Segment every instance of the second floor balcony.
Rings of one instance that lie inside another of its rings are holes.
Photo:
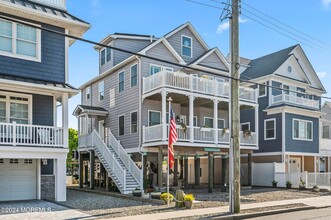
[[[0,145],[7,146],[18,146],[41,147],[64,147],[64,142],[63,133],[64,129],[60,127],[46,126],[33,125],[25,124],[18,124],[14,123],[0,123]]]
[[[280,104],[291,104],[303,107],[306,107],[318,110],[320,107],[320,101],[318,100],[309,99],[304,97],[294,96],[296,95],[291,95],[283,93],[284,94],[276,95],[271,97],[271,105]]]
[[[207,76],[199,77],[192,74],[187,74],[183,72],[174,72],[166,70],[161,71],[143,79],[143,94],[148,94],[148,93],[157,89],[165,87],[193,93],[199,93],[205,95],[215,96],[229,98],[230,88],[230,83],[221,79],[213,79]],[[239,93],[241,102],[242,101],[257,102],[257,93],[255,89],[241,87]]]
[[[228,128],[218,129],[202,127],[193,127],[189,126],[184,128],[180,125],[177,125],[176,132],[177,130],[178,139],[177,144],[179,145],[182,143],[206,144],[225,145],[230,145],[230,136]],[[168,137],[168,124],[164,125],[160,124],[152,126],[143,127],[143,143],[147,143],[163,141],[167,141]],[[256,132],[246,131],[240,131],[240,143],[242,147],[243,145],[250,146],[257,146],[257,136]],[[163,138],[164,133],[167,135]],[[166,128],[166,132],[162,131]],[[193,129],[193,132],[190,131]]]

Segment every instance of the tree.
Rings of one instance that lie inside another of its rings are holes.
[[[78,145],[78,131],[72,128],[69,128],[69,150],[67,158],[67,162],[72,162],[73,153],[76,149],[77,151]]]

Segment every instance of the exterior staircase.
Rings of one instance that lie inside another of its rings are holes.
[[[91,135],[92,135],[92,145],[95,152],[110,176],[122,194],[126,194],[131,193],[131,191],[137,188],[142,189],[142,171],[138,168],[134,162],[126,152],[119,142],[110,131],[108,139],[109,143],[108,145],[103,141],[98,132],[94,130]]]

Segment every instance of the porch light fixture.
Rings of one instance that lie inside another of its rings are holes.
[[[43,165],[47,165],[47,159],[42,159],[42,161]]]

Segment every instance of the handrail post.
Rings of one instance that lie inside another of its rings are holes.
[[[124,177],[123,182],[123,191],[127,190],[126,189],[126,169],[124,169],[124,170],[123,174],[124,172],[124,176],[123,179]]]
[[[17,133],[16,129],[17,131],[16,126],[16,121],[14,121],[13,124],[13,146],[16,146],[16,131]]]

